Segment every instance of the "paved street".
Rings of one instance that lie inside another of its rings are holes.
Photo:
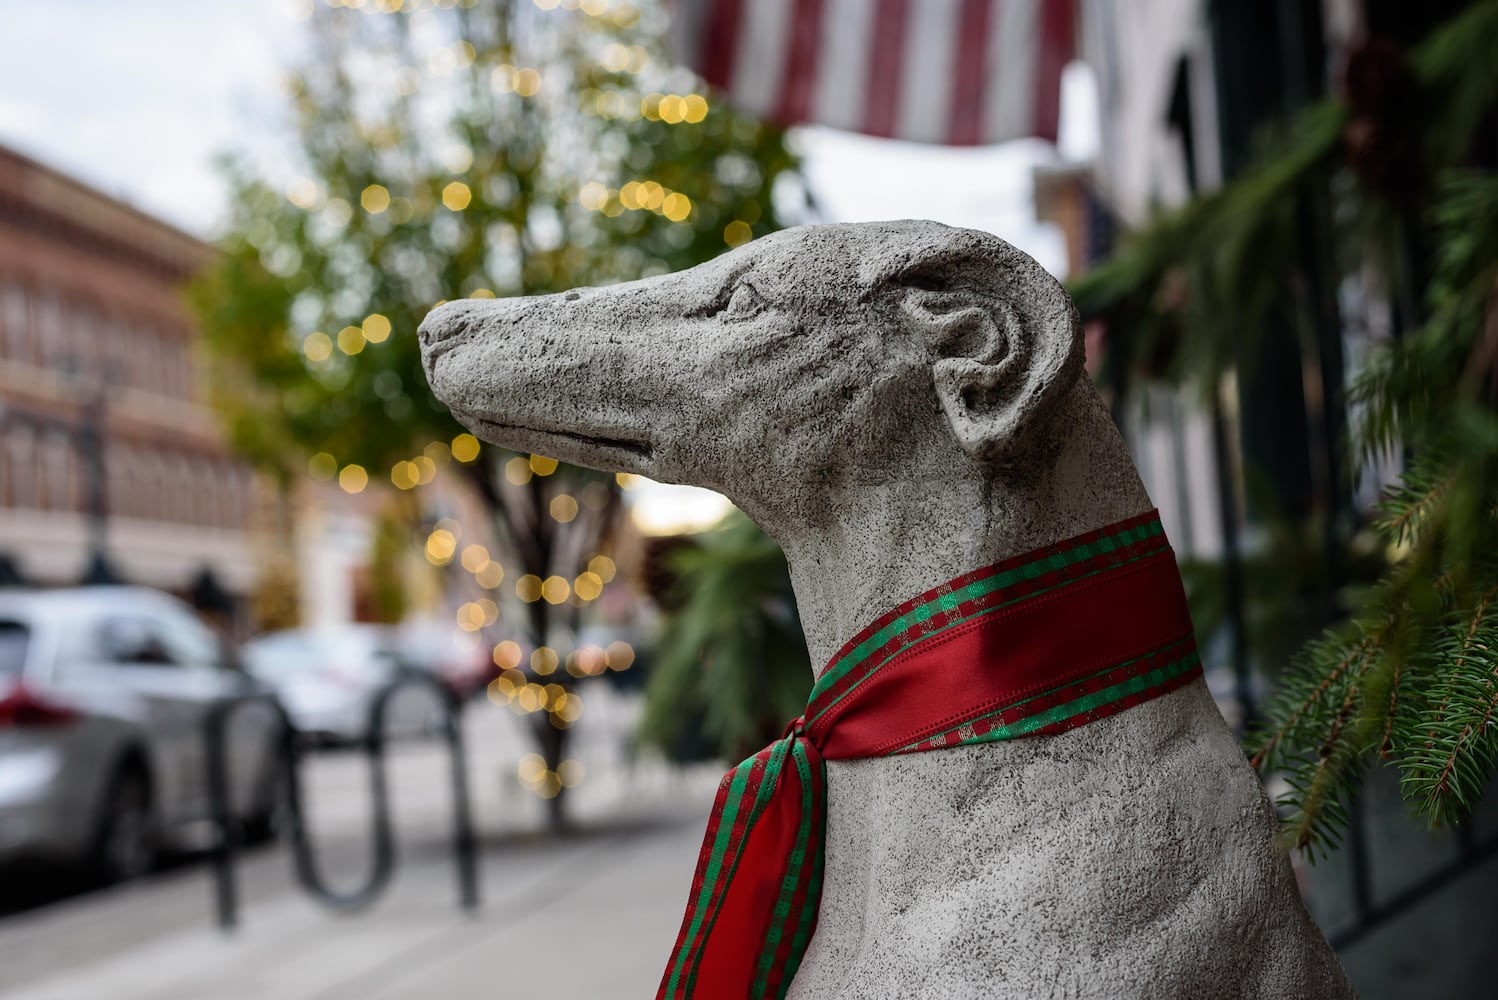
[[[630,706],[605,696],[589,698],[592,727],[579,727],[576,754],[590,774],[571,802],[577,831],[559,840],[540,835],[540,802],[515,781],[516,762],[529,749],[518,719],[481,703],[469,711],[471,775],[482,848],[482,907],[471,917],[460,912],[448,844],[446,762],[436,746],[411,744],[393,751],[390,774],[402,863],[389,893],[370,910],[351,916],[330,913],[295,887],[286,850],[276,847],[245,856],[240,879],[243,901],[240,928],[228,936],[215,929],[208,867],[190,860],[133,886],[65,899],[0,918],[0,997],[17,1000],[395,1000],[426,998],[634,997],[651,995],[675,932],[717,772],[711,767],[680,773],[649,762],[630,766],[616,736],[631,724]],[[307,778],[319,846],[334,882],[357,882],[366,856],[367,778],[359,755],[334,754],[318,757]]]

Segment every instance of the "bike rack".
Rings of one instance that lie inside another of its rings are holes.
[[[397,858],[392,830],[385,762],[385,722],[389,703],[397,692],[409,687],[426,687],[435,693],[442,708],[442,733],[449,750],[453,808],[453,851],[461,908],[471,913],[479,904],[476,840],[472,819],[459,702],[449,689],[432,676],[412,671],[403,673],[381,688],[371,704],[363,750],[369,761],[373,859],[365,881],[354,889],[340,892],[330,887],[321,873],[306,824],[301,791],[301,746],[298,732],[275,696],[261,693],[225,698],[217,702],[206,715],[204,731],[211,819],[219,834],[212,854],[217,918],[220,928],[227,931],[238,925],[238,888],[236,864],[240,846],[240,831],[230,803],[226,740],[229,718],[252,703],[270,708],[281,721],[277,760],[281,780],[277,789],[287,809],[295,875],[303,888],[314,898],[335,911],[350,913],[367,908],[383,894],[396,868]]]

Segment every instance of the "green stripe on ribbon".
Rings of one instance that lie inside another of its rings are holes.
[[[693,919],[686,939],[687,945],[678,956],[673,968],[666,996],[675,998],[682,987],[681,978],[686,973],[685,995],[690,996],[695,979],[702,943],[711,929],[711,923],[703,930],[702,922],[714,893],[722,878],[723,863],[734,832],[739,825],[738,818],[744,792],[758,755],[756,754],[736,766],[710,859],[705,869],[703,884],[693,908]],[[772,794],[782,768],[789,740],[780,740],[773,745],[749,815],[743,824],[741,846]],[[737,860],[737,854],[726,878],[731,879]]]
[[[810,701],[839,681],[892,639],[942,610],[947,610],[1005,588],[1084,561],[1096,554],[1102,554],[1164,534],[1158,518],[1148,522],[1073,548],[1041,557],[1030,562],[972,583],[951,593],[940,595],[894,620],[851,650],[845,658],[817,679]]]
[[[760,997],[765,995],[776,954],[791,918],[791,903],[805,870],[812,822],[812,793],[810,764],[802,740],[797,740],[792,748],[792,758],[798,773],[801,785],[801,805],[796,841],[789,858],[771,923],[761,950],[753,989],[749,996]],[[790,977],[784,977],[778,995],[782,995],[790,982]]]
[[[981,610],[961,619],[955,620],[938,629],[920,634],[903,646],[885,661],[892,660],[914,646],[921,644],[930,638],[979,618],[1001,611],[1014,605],[1069,586],[1093,576],[1154,556],[1168,549],[1153,549],[1138,554],[1130,559],[1099,568],[1083,576],[1059,582],[1053,586],[1037,590]],[[857,683],[808,716],[806,725],[810,726],[829,710],[858,689]],[[819,693],[826,691],[820,679],[814,689],[810,702],[814,703]],[[1044,575],[1047,570],[1036,575]]]
[[[1199,662],[1199,655],[1194,650],[1190,655],[1172,663],[1129,678],[1119,683],[993,729],[987,732],[957,742],[952,746],[963,746],[1022,737],[1043,728],[1109,705],[1174,679],[1194,668]],[[1027,700],[970,721],[975,722],[1012,709],[1033,699]],[[923,739],[890,753],[908,752],[927,742]]]

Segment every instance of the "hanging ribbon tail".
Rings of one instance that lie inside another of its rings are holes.
[[[707,829],[682,926],[656,1000],[766,1000],[784,998],[814,930],[821,889],[825,822],[826,768],[821,754],[796,725],[792,733],[739,765],[723,777]]]

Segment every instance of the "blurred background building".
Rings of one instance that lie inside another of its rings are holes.
[[[103,581],[136,582],[171,591],[218,613],[232,614],[252,586],[255,570],[250,529],[256,489],[249,467],[229,452],[201,378],[194,323],[181,296],[184,284],[212,261],[215,251],[199,239],[13,151],[0,146],[0,573],[11,581],[51,586]]]

